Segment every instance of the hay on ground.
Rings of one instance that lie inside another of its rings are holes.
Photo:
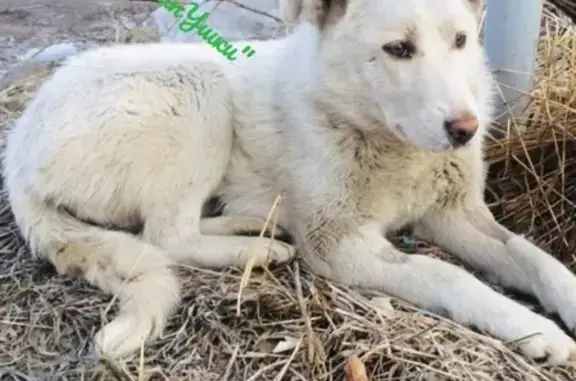
[[[519,232],[526,233],[544,247],[552,251],[567,264],[573,266],[576,250],[576,26],[563,23],[557,17],[551,16],[546,19],[544,30],[539,45],[539,63],[536,89],[530,94],[532,102],[524,118],[512,122],[508,128],[509,138],[490,143],[486,152],[490,168],[487,197],[494,212],[503,223]],[[526,132],[519,134],[517,129],[522,126],[527,126]]]

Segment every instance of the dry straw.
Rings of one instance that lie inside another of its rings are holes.
[[[512,121],[507,128],[508,138],[489,144],[487,148],[487,159],[491,163],[488,198],[496,215],[505,223],[520,232],[527,232],[540,244],[553,251],[568,264],[572,265],[576,251],[576,45],[576,28],[568,19],[560,17],[549,11],[551,7],[546,9],[546,16],[539,45],[539,65],[537,73],[537,87],[531,94],[532,103],[522,120]],[[519,136],[518,127],[526,126],[526,131]]]
[[[101,313],[111,299],[83,282],[56,275],[50,266],[32,259],[20,239],[5,200],[0,205],[0,380],[109,380],[276,381],[342,381],[346,379],[347,359],[358,357],[364,365],[367,378],[371,381],[414,380],[518,380],[575,380],[575,367],[548,367],[527,360],[500,342],[376,293],[353,290],[316,278],[296,263],[269,270],[250,269],[244,273],[233,270],[218,272],[183,266],[180,270],[184,285],[184,300],[172,319],[164,337],[152,343],[132,362],[95,361],[88,356],[89,340],[101,325]],[[509,126],[511,139],[491,143],[487,149],[487,158],[492,164],[488,192],[493,210],[513,230],[529,233],[534,240],[551,248],[568,265],[572,265],[576,238],[575,210],[576,194],[576,31],[573,25],[547,11],[540,47],[539,87],[531,93],[533,101],[525,119]],[[48,69],[18,81],[0,92],[0,123],[3,131],[21,112],[42,78],[48,73]],[[421,247],[419,251],[446,258],[446,254],[435,248]],[[521,136],[516,133],[516,125],[528,125],[528,132]]]

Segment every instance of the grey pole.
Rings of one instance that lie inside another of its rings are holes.
[[[537,56],[537,45],[540,32],[540,23],[542,15],[543,0],[487,0],[487,7],[484,28],[484,44],[490,66],[494,70],[499,87],[499,91],[497,95],[499,122],[506,125],[511,116],[518,117],[526,107],[528,99],[524,94],[532,90]]]

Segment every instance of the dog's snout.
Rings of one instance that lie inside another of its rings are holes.
[[[468,113],[464,113],[453,119],[444,121],[444,124],[449,140],[454,147],[459,147],[464,145],[470,141],[478,129],[479,125],[478,119],[475,115]]]

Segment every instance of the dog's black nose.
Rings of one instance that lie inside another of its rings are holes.
[[[479,126],[479,122],[476,116],[466,113],[460,117],[450,120],[444,121],[444,127],[451,143],[455,148],[460,147],[468,143],[474,136]]]

